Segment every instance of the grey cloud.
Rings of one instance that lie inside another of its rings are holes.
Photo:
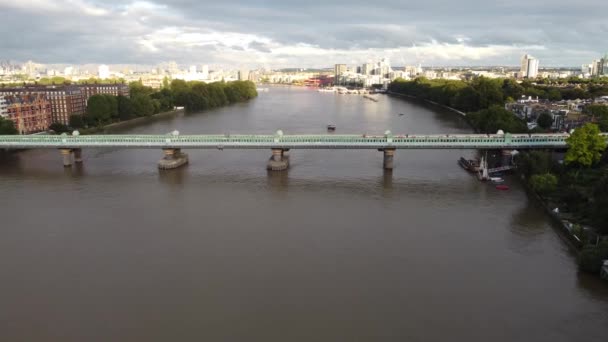
[[[584,5],[564,0],[512,0],[499,5],[483,0],[456,1],[446,0],[430,0],[414,2],[398,0],[386,0],[379,2],[356,0],[301,1],[295,2],[280,0],[228,0],[210,3],[196,0],[151,0],[130,8],[128,2],[113,0],[83,1],[112,11],[108,16],[92,16],[68,8],[62,13],[4,5],[5,1],[0,0],[0,29],[11,34],[4,34],[0,59],[31,60],[53,63],[156,63],[167,59],[185,63],[202,61],[217,62],[228,59],[238,60],[244,49],[271,54],[274,48],[273,44],[263,43],[258,39],[237,45],[233,42],[202,47],[179,44],[179,37],[159,47],[146,49],[141,43],[147,39],[151,42],[161,29],[177,30],[176,35],[218,32],[249,34],[283,46],[306,44],[330,51],[337,50],[393,49],[425,44],[434,41],[440,44],[456,44],[459,37],[467,37],[466,44],[473,47],[501,46],[520,47],[523,54],[525,46],[543,46],[544,50],[533,52],[538,57],[555,64],[580,65],[608,50],[605,39],[608,29],[604,16],[608,11],[608,2],[601,0],[589,0]],[[517,64],[516,55],[491,56],[484,60],[463,61],[472,64]],[[298,60],[293,56],[276,56],[290,59],[293,64],[309,65],[321,60],[326,66],[335,62],[327,59]],[[233,56],[226,55],[231,51],[238,54]],[[414,60],[413,55],[403,59]],[[129,15],[123,14],[128,7]]]
[[[252,41],[254,42],[249,43],[248,47],[251,49],[261,52],[268,53],[272,52],[271,51],[271,49],[266,44],[256,41]]]

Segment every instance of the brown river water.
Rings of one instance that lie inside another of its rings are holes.
[[[382,172],[382,154],[374,150],[291,150],[291,170],[283,173],[268,173],[265,168],[270,150],[187,150],[191,163],[183,169],[159,172],[156,167],[161,150],[84,150],[84,165],[63,169],[58,150],[30,150],[0,158],[0,341],[549,341],[608,341],[608,285],[597,278],[577,272],[575,258],[539,204],[529,198],[515,177],[508,178],[509,192],[478,181],[456,164],[460,156],[473,156],[475,151],[443,150],[397,150],[393,174]],[[422,104],[384,96],[377,103],[354,95],[334,95],[301,88],[273,87],[253,101],[215,110],[156,119],[119,129],[119,133],[166,133],[175,129],[185,134],[250,133],[325,133],[326,124],[336,124],[336,133],[379,134],[390,128],[395,134],[471,133],[460,115]]]

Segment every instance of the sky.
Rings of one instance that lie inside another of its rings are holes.
[[[421,64],[425,66],[518,65],[521,55],[528,53],[540,59],[541,66],[579,66],[598,58],[608,51],[608,0],[589,0],[582,2],[567,0],[510,0],[499,3],[491,0],[427,0],[421,1],[399,0],[327,0],[323,1],[255,0],[137,0],[0,0],[0,31],[4,33],[0,45],[0,60],[23,62],[29,60],[49,64],[128,64],[155,65],[161,62],[174,61],[181,65],[205,64],[257,68],[299,67],[303,68],[330,67],[335,63],[358,64],[387,57],[394,66]]]

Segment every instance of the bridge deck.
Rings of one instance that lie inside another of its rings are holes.
[[[0,148],[151,148],[216,149],[266,149],[275,148],[298,149],[380,149],[384,148],[407,149],[533,149],[539,148],[558,149],[566,148],[567,134],[497,135],[481,135],[477,134],[459,135],[385,135],[379,136],[359,135],[201,135],[88,135],[84,136],[54,135],[0,136]],[[608,134],[603,135],[608,141]]]

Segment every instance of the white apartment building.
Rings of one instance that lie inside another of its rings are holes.
[[[535,78],[538,76],[539,60],[532,56],[527,54],[522,57],[521,61],[520,78]]]

